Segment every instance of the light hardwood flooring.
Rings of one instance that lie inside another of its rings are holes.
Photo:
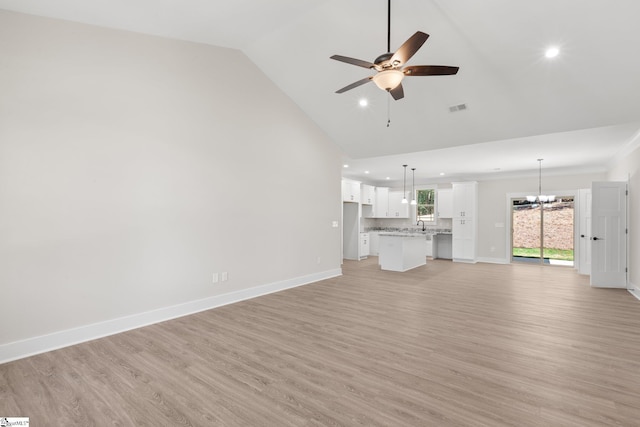
[[[59,350],[0,365],[0,416],[29,416],[32,426],[388,426],[640,426],[640,302],[624,290],[594,289],[570,268],[519,265],[461,264],[437,260],[405,273],[382,272],[375,257],[359,262],[345,261],[343,276]]]

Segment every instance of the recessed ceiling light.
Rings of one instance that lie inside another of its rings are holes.
[[[444,176],[445,174],[446,173],[442,172],[441,171],[440,176]]]
[[[559,48],[554,46],[550,47],[545,51],[545,57],[550,59],[551,58],[558,56],[559,52]]]
[[[367,170],[363,172],[366,174],[369,174],[369,171]]]
[[[344,168],[348,168],[350,166],[348,164],[344,164],[343,166]]]
[[[390,177],[386,177],[386,180],[390,180]]]
[[[368,100],[364,98],[363,98],[359,100],[359,105],[362,107],[366,107],[368,104]]]

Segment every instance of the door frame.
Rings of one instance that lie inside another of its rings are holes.
[[[505,260],[507,264],[513,263],[513,249],[512,245],[513,241],[512,234],[513,234],[512,213],[512,200],[526,198],[527,194],[531,196],[532,192],[515,192],[506,194],[506,231],[505,235],[507,252],[505,255]],[[578,246],[579,242],[579,222],[576,220],[577,216],[576,208],[578,204],[579,196],[579,190],[545,190],[545,194],[554,194],[557,196],[570,196],[574,198],[574,217],[573,226],[574,256],[574,264],[572,268],[577,269],[577,265],[576,260],[579,256],[579,250]]]
[[[579,198],[577,202],[578,229],[577,233],[578,239],[578,257],[576,257],[576,268],[580,274],[590,276],[591,272],[591,256],[590,252],[591,246],[591,188],[579,189]]]

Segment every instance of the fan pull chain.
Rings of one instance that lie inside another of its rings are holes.
[[[390,100],[391,96],[389,93],[389,96],[387,98],[387,119],[388,117],[387,126],[388,128],[390,125],[391,120],[390,119]]]

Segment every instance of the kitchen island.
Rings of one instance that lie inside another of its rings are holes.
[[[427,248],[426,233],[396,232],[384,232],[380,233],[379,244],[379,263],[382,270],[386,270],[403,272],[426,264]]]

